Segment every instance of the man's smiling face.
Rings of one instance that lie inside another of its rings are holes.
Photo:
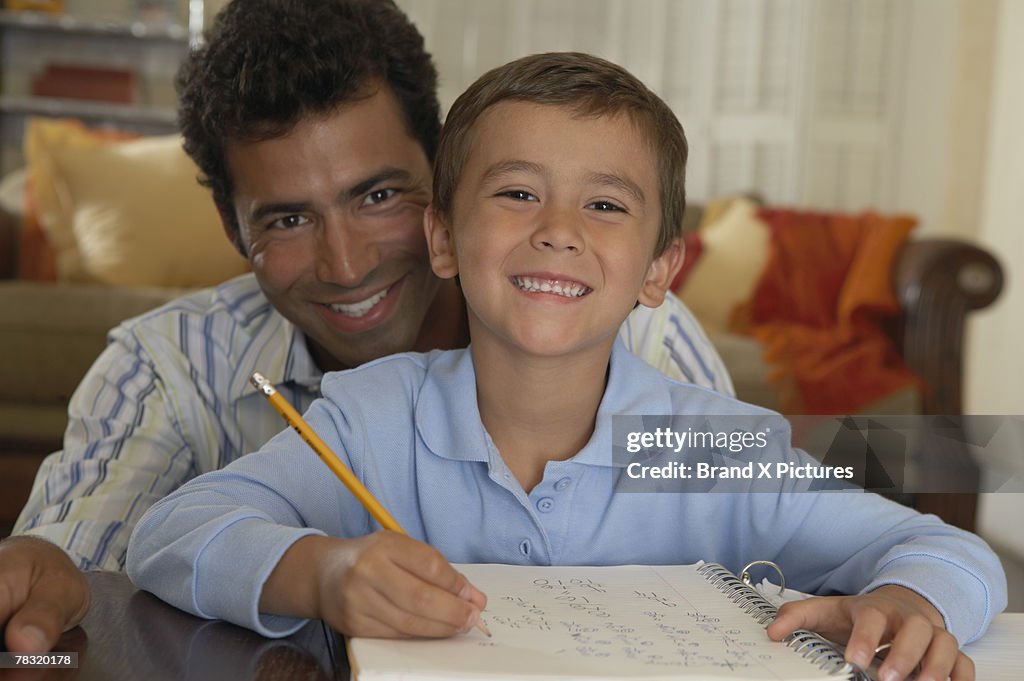
[[[228,143],[226,153],[241,241],[260,286],[276,309],[305,333],[314,359],[323,371],[354,366],[387,354],[413,349],[439,289],[439,281],[430,270],[422,225],[423,211],[430,199],[430,165],[423,149],[408,130],[394,95],[382,86],[367,97],[354,100],[325,115],[303,118],[287,135],[265,141]]]

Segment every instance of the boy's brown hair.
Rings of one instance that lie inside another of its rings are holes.
[[[567,52],[538,54],[519,59],[487,72],[471,85],[454,103],[443,126],[434,171],[434,205],[439,215],[450,216],[454,193],[471,149],[473,126],[486,109],[502,101],[514,101],[570,107],[580,117],[627,115],[647,141],[657,160],[662,209],[661,225],[655,255],[659,255],[680,235],[685,204],[685,167],[688,149],[683,128],[670,108],[635,77],[620,66],[588,54]]]

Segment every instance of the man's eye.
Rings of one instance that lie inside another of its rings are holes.
[[[273,221],[270,226],[273,228],[286,229],[292,229],[306,224],[310,221],[302,215],[289,215]]]
[[[587,207],[600,211],[615,211],[626,212],[624,208],[616,204],[609,201],[595,201],[587,205]]]
[[[373,190],[366,197],[364,203],[367,205],[373,205],[383,203],[398,193],[399,190],[392,188]]]
[[[523,190],[510,190],[499,193],[499,196],[501,196],[513,199],[517,201],[535,201],[538,199],[528,192]]]

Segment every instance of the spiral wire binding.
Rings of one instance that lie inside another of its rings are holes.
[[[767,626],[777,615],[777,608],[768,601],[752,587],[742,581],[722,565],[715,563],[706,563],[696,570],[713,585],[763,626]],[[872,681],[870,676],[862,669],[845,661],[842,652],[832,643],[818,634],[804,629],[797,629],[784,639],[785,644],[825,671],[837,675],[846,674],[849,681]]]

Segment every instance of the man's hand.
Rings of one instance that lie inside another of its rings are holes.
[[[883,643],[891,642],[891,647],[878,671],[878,681],[897,681],[906,678],[920,663],[919,681],[937,681],[951,678],[955,681],[973,681],[975,677],[973,661],[958,650],[957,641],[946,629],[939,613],[928,601],[914,591],[896,585],[887,585],[861,596],[817,597],[783,604],[777,617],[768,628],[768,635],[775,640],[780,640],[798,628],[814,631],[830,639],[846,643],[846,660],[867,670],[876,648]]]
[[[470,584],[436,549],[399,533],[382,531],[356,539],[306,537],[296,542],[284,555],[264,586],[260,602],[260,611],[322,619],[335,629],[347,635],[385,638],[444,637],[467,631],[475,626],[486,603],[486,596]]]
[[[6,623],[5,640],[8,651],[22,653],[42,653],[50,650],[63,632],[74,627],[84,618],[90,603],[90,592],[84,576],[60,548],[45,540],[28,536],[15,536],[0,541],[0,623]]]

